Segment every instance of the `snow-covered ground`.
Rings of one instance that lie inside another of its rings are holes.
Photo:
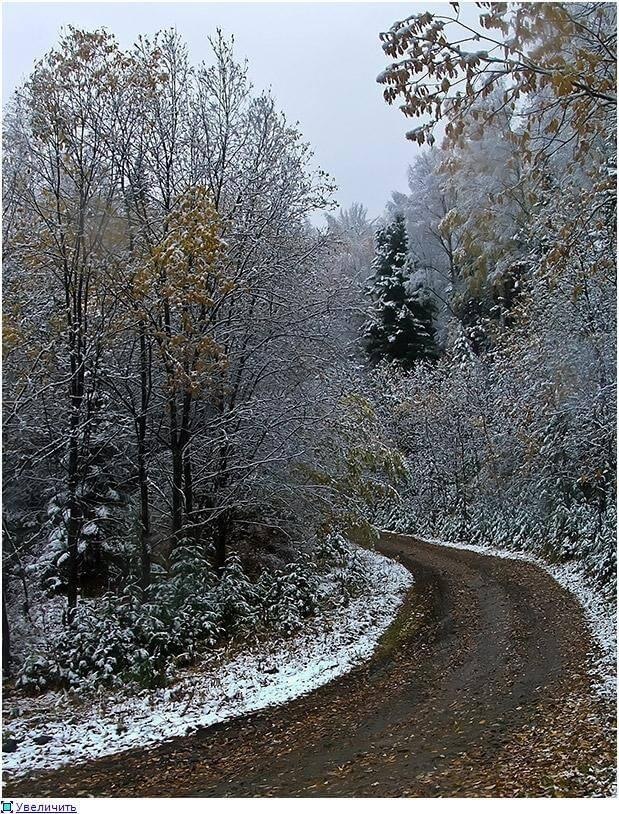
[[[536,565],[544,569],[563,587],[574,595],[583,608],[585,617],[594,640],[598,646],[598,652],[592,653],[591,672],[595,687],[600,696],[615,699],[617,687],[617,619],[616,610],[597,592],[591,587],[576,562],[558,565],[550,564],[527,552],[513,551],[493,547],[449,542],[437,539],[411,535],[421,541],[440,546],[462,549],[506,559],[522,560]]]
[[[39,770],[72,764],[138,747],[152,746],[164,740],[246,713],[291,700],[333,680],[369,658],[382,635],[394,619],[412,580],[410,572],[401,565],[374,552],[359,550],[371,588],[363,596],[309,621],[302,635],[274,644],[268,651],[264,648],[244,652],[183,673],[171,688],[145,691],[134,697],[106,692],[94,703],[79,703],[73,694],[52,692],[33,698],[22,698],[4,709],[4,735],[13,737],[18,743],[17,751],[3,755],[4,770],[13,777]],[[52,738],[45,744],[34,743],[42,737]]]

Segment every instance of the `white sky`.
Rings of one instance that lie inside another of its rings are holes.
[[[390,108],[382,98],[382,89],[374,80],[386,63],[377,35],[397,20],[415,12],[449,10],[448,3],[234,3],[184,3],[180,2],[146,3],[31,3],[3,2],[3,101],[30,72],[33,62],[56,43],[61,25],[71,24],[85,28],[106,27],[116,35],[122,47],[130,46],[138,34],[150,34],[164,27],[175,26],[189,46],[192,63],[208,58],[207,36],[220,26],[226,34],[235,34],[237,56],[249,59],[249,75],[257,89],[271,88],[279,107],[291,121],[299,121],[301,130],[314,149],[317,164],[334,176],[338,185],[337,203],[347,207],[355,200],[366,205],[371,216],[380,215],[393,190],[407,190],[407,168],[417,148],[403,136],[412,125],[396,107]]]

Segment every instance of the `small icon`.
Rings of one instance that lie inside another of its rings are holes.
[[[2,813],[9,812],[7,813],[12,814],[13,810],[13,805],[12,801],[4,801],[3,799],[2,804]]]

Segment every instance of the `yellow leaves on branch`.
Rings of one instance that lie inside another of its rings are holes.
[[[526,127],[545,128],[548,116],[557,113],[545,133],[555,137],[567,126],[576,132],[576,151],[586,152],[591,132],[604,134],[610,125],[609,112],[616,110],[616,24],[610,4],[547,3],[478,3],[485,11],[480,16],[480,30],[475,30],[450,14],[416,14],[395,24],[381,36],[384,52],[395,61],[382,72],[376,80],[384,86],[383,96],[389,105],[402,98],[401,110],[408,117],[422,118],[423,122],[406,136],[419,144],[430,143],[432,131],[439,121],[446,120],[445,135],[452,144],[458,144],[471,120],[491,121],[499,108],[497,104],[480,106],[495,91],[502,91],[502,108],[526,117]],[[544,145],[534,150],[529,142],[526,152],[532,161],[543,156]],[[523,108],[522,99],[537,94],[535,103]],[[486,35],[484,31],[500,31],[499,35]]]
[[[196,305],[212,308],[218,299],[234,290],[234,284],[225,274],[224,262],[225,244],[220,235],[221,229],[218,215],[205,187],[197,186],[189,189],[180,199],[168,218],[165,237],[155,248],[136,276],[134,283],[134,296],[138,299],[149,297],[165,300],[181,308]]]
[[[150,316],[151,323],[160,326],[153,334],[161,351],[168,374],[168,385],[172,391],[196,394],[204,387],[209,377],[225,370],[227,362],[221,346],[214,338],[218,306],[237,289],[236,283],[227,275],[225,260],[226,245],[221,236],[220,220],[207,189],[201,186],[193,186],[181,196],[167,219],[165,235],[138,271],[134,280],[133,295],[143,313]]]
[[[571,76],[567,66],[564,70],[551,74],[548,81],[552,88],[555,96],[560,97],[568,96],[573,92],[577,79],[575,76]]]
[[[22,331],[21,329],[19,315],[8,312],[4,312],[2,318],[2,344],[3,358],[6,358],[14,349],[18,347],[22,340]]]

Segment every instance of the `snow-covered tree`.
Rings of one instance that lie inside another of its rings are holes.
[[[372,301],[370,317],[365,329],[366,347],[370,358],[375,362],[385,359],[396,360],[404,367],[411,367],[416,361],[437,359],[438,354],[433,321],[436,314],[436,308],[427,290],[411,281],[413,269],[409,258],[405,219],[400,215],[376,233],[376,255],[373,265],[374,273],[370,283],[369,295]]]
[[[394,26],[384,37],[385,50],[400,60],[383,74],[388,102],[403,94],[405,112],[429,117],[410,137],[423,144],[439,119],[446,122],[446,140],[417,159],[410,176],[424,194],[397,200],[407,214],[412,256],[455,276],[456,284],[444,292],[450,311],[445,355],[434,367],[417,366],[406,374],[393,367],[376,369],[376,393],[382,415],[407,457],[409,479],[400,526],[458,539],[531,549],[552,560],[576,559],[610,596],[615,582],[616,472],[615,429],[616,268],[615,9],[607,4],[489,4],[482,12],[479,37],[455,15],[420,14]],[[466,52],[492,28],[497,52]],[[443,240],[453,238],[453,256]]]
[[[258,572],[294,559],[300,572],[325,518],[351,518],[356,497],[339,490],[335,476],[320,484],[312,471],[316,437],[334,438],[347,411],[346,390],[359,384],[349,352],[355,330],[342,342],[349,315],[360,307],[356,294],[372,233],[359,206],[342,223],[345,234],[313,228],[309,215],[329,208],[333,182],[313,164],[310,147],[265,93],[255,93],[228,40],[216,34],[211,63],[191,68],[187,49],[176,32],[163,32],[122,52],[112,35],[68,29],[57,47],[37,65],[7,113],[5,167],[5,446],[4,519],[9,555],[4,561],[10,616],[19,618],[21,603],[44,617],[51,593],[67,597],[66,621],[82,630],[101,630],[91,617],[101,612],[120,637],[109,645],[123,649],[121,625],[130,621],[134,645],[148,653],[157,643],[140,639],[141,605],[149,606],[152,620],[183,618],[187,594],[176,590],[178,558],[193,546],[196,583],[206,594],[194,598],[209,641],[227,631],[213,619],[229,583],[228,558],[253,557]],[[81,651],[87,670],[93,664]]]

